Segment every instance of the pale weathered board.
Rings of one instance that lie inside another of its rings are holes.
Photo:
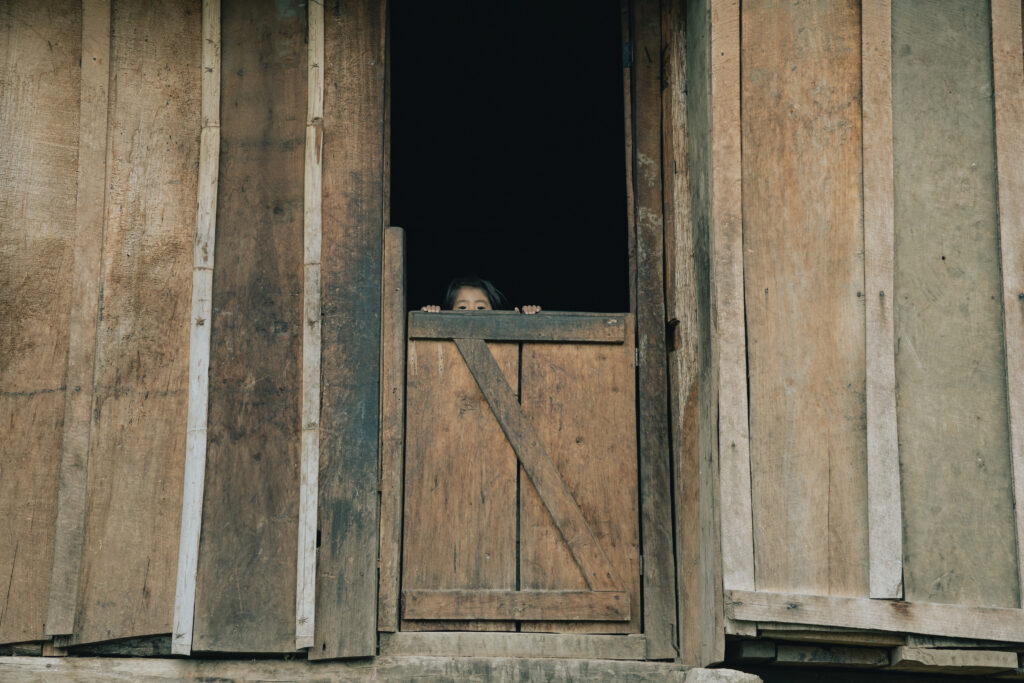
[[[516,492],[517,458],[453,341],[410,341],[407,356],[406,442],[402,589],[516,589]],[[411,622],[403,619],[401,630],[515,630],[514,622]],[[514,344],[489,344],[491,350],[511,387],[518,387],[519,347]]]
[[[359,0],[349,3],[325,3],[322,243],[321,265],[322,349],[322,376],[319,496],[319,545],[317,562],[314,643],[309,657],[371,656],[376,652],[378,508],[380,310],[383,230],[383,139],[386,0]]]
[[[185,450],[192,259],[200,125],[201,71],[201,2],[196,0],[168,5],[114,2],[111,21],[111,78],[117,85],[110,93],[101,305],[97,337],[82,574],[75,631],[68,645],[171,632]]]
[[[858,1],[810,2],[796,9],[764,0],[743,2],[741,25],[759,27],[742,35],[743,255],[749,373],[751,463],[756,589],[827,595],[868,595],[864,316],[863,295],[864,273],[861,189],[860,14]]]
[[[197,580],[193,650],[288,652],[295,650],[295,603],[299,478],[303,249],[303,169],[306,103],[306,9],[300,2],[223,3],[222,12],[221,146],[214,278],[207,467]]]
[[[1016,671],[1018,665],[1017,652],[989,650],[964,650],[901,646],[893,649],[890,668],[896,670],[935,673],[947,673],[963,675],[990,675],[995,673]]]
[[[38,3],[33,0],[8,2],[0,18],[0,164],[0,331],[0,424],[4,425],[4,437],[0,443],[0,519],[5,520],[0,535],[0,574],[7,584],[0,598],[0,644],[43,639],[53,547],[64,404],[74,235],[79,107],[79,62],[81,55],[81,11],[77,2]]]
[[[612,566],[622,590],[628,591],[631,611],[626,623],[523,623],[521,631],[613,633],[635,633],[641,631],[637,457],[636,452],[635,372],[632,316],[626,316],[627,339],[624,345],[523,344],[521,362],[521,401],[524,412],[554,463],[560,476]],[[520,587],[524,589],[563,590],[588,588],[579,566],[524,468],[520,473],[519,500]]]
[[[413,656],[417,655],[434,656],[509,658],[545,657],[567,659],[640,660],[646,657],[646,638],[640,635],[622,635],[506,633],[444,632],[401,632],[381,634],[381,656]]]
[[[895,306],[897,402],[903,498],[905,592],[907,600],[1007,607],[1019,607],[1007,412],[1006,366],[1003,348],[1002,292],[997,217],[989,3],[966,0],[932,0],[923,12],[920,1],[898,0],[893,5],[893,110],[895,182]]]

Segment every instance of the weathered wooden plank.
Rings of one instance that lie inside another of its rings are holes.
[[[866,342],[867,497],[868,503],[869,595],[874,598],[902,598],[902,529],[896,411],[895,355],[893,313],[894,292],[893,287],[894,230],[893,213],[892,73],[891,0],[867,0],[861,7],[862,43],[863,131],[864,275]]]
[[[630,621],[630,593],[618,591],[560,590],[486,590],[405,590],[402,595],[403,617],[407,619],[439,619],[561,621]]]
[[[232,105],[222,110],[213,312],[206,480],[197,579],[193,650],[288,652],[295,650],[295,600],[299,485],[301,336],[304,325],[301,301],[303,266],[303,146],[306,105],[306,13],[300,3],[225,3],[222,8],[222,101]]]
[[[1024,642],[1024,610],[1007,608],[979,607],[934,603],[878,600],[832,596],[815,596],[764,592],[726,591],[726,613],[730,618],[751,621],[764,621],[916,633],[1015,642]]]
[[[0,19],[0,127],[0,266],[0,423],[5,426],[0,448],[0,517],[5,522],[0,538],[0,575],[7,584],[0,596],[0,644],[43,640],[54,545],[58,472],[60,461],[71,294],[70,267],[74,257],[76,168],[79,131],[79,105],[82,16],[77,2],[40,3],[26,0],[8,3]]]
[[[69,654],[77,657],[86,656],[117,657],[165,657],[171,655],[172,639],[170,635],[159,635],[155,636],[132,638],[106,642],[101,642],[75,646],[70,649]]]
[[[750,445],[756,584],[758,590],[858,596],[868,594],[868,545],[865,419],[864,276],[862,211],[860,29],[859,2],[813,2],[794,13],[788,6],[762,1],[743,2],[741,24],[760,28],[742,33],[742,74],[743,254],[750,411]]]
[[[624,623],[553,624],[549,623],[521,624],[521,631],[613,633],[637,633],[641,629],[640,592],[638,489],[636,441],[628,436],[636,433],[635,383],[636,377],[632,316],[626,316],[627,343],[618,346],[596,345],[524,344],[521,351],[520,394],[522,409],[551,458],[563,482],[604,551],[630,600]],[[521,470],[519,484],[519,567],[521,589],[584,589],[587,585],[573,556],[526,473]]]
[[[776,644],[768,640],[743,640],[730,642],[726,648],[727,656],[730,662],[754,663],[772,661],[776,655]]]
[[[418,633],[399,632],[381,634],[381,656],[402,656],[419,655],[436,657],[441,656],[522,657],[553,657],[573,659],[597,658],[611,660],[644,659],[646,655],[646,637],[639,635],[539,634],[521,634],[450,632]]]
[[[710,215],[708,220],[713,342],[711,363],[714,367],[714,397],[717,401],[718,454],[720,474],[720,490],[722,569],[725,588],[753,590],[754,586],[754,549],[751,504],[750,453],[748,415],[747,358],[744,300],[743,268],[742,179],[740,109],[740,0],[710,0],[710,132],[711,144]]]
[[[407,378],[405,484],[404,488],[402,588],[407,589],[516,589],[516,456],[452,341],[410,341],[408,349]],[[514,623],[488,622],[429,623],[403,621],[402,630],[515,630]],[[490,346],[507,381],[519,384],[519,348],[512,344],[494,344]]]
[[[395,631],[398,627],[398,610],[400,575],[403,484],[402,480],[405,440],[406,301],[405,290],[405,233],[401,228],[389,227],[385,232],[383,285],[381,357],[381,478],[380,565],[377,628],[381,631]]]
[[[637,301],[636,306],[638,366],[638,415],[641,534],[644,557],[642,578],[644,595],[643,630],[647,637],[648,658],[674,658],[678,653],[678,640],[669,435],[665,304],[664,275],[664,234],[662,178],[661,68],[662,64],[660,3],[656,0],[635,0],[631,5],[632,44],[634,58],[631,71],[634,158],[632,162],[635,199]]]
[[[923,12],[920,3],[898,0],[892,4],[895,225],[895,310],[897,402],[903,499],[905,592],[907,600],[1007,607],[1020,606],[1007,409],[1007,370],[1004,340],[993,121],[991,28],[987,1],[933,0]]]
[[[843,628],[832,626],[814,626],[803,624],[794,624],[762,622],[757,625],[757,632],[760,637],[778,640],[836,645],[892,647],[907,644],[910,636],[899,633]]]
[[[481,313],[451,312],[426,313],[416,311],[409,313],[408,327],[410,339],[439,339],[472,338],[496,341],[573,342],[624,343],[625,333],[625,316],[588,313],[556,313],[548,312],[527,316],[501,311]]]
[[[629,304],[629,312],[636,314],[637,306],[636,220],[634,178],[634,141],[632,81],[632,75],[635,52],[632,36],[631,21],[631,0],[620,0],[620,23],[622,51],[625,157],[627,232],[627,245]]]
[[[364,0],[325,6],[323,190],[322,315],[322,390],[319,525],[321,536],[317,568],[315,641],[309,657],[371,656],[376,652],[378,501],[380,309],[383,229],[383,192],[382,175],[386,0]]]
[[[891,666],[893,670],[935,673],[952,673],[964,675],[984,675],[1017,670],[1017,653],[1005,651],[937,649],[901,646],[893,649]]]
[[[110,40],[110,0],[84,0],[82,6],[82,39],[78,165],[78,189],[76,205],[76,228],[72,283],[67,367],[62,454],[60,462],[56,528],[45,632],[49,635],[72,634],[77,604],[85,522],[86,493],[93,390],[93,373],[100,300],[100,277],[103,239],[104,171],[106,154]]]
[[[852,647],[835,646],[827,647],[808,645],[779,644],[777,648],[775,665],[827,667],[860,668],[877,668],[889,665],[889,650],[882,648]]]
[[[1010,449],[1017,548],[1018,591],[1023,596],[1024,572],[1024,5],[1018,0],[991,0],[991,11],[995,121],[995,146],[997,166],[999,238],[1001,262]]]

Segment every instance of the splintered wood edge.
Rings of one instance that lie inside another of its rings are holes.
[[[1011,460],[1013,477],[1014,508],[1020,593],[1024,596],[1024,57],[1022,53],[1022,10],[1020,0],[992,0],[991,7],[999,224],[1002,274],[1006,371]]]
[[[212,291],[220,142],[219,119],[220,63],[220,0],[203,0],[202,21],[202,122],[190,325],[189,382],[181,521],[171,644],[171,654],[189,655],[191,650],[206,460]]]
[[[862,11],[863,161],[865,319],[869,564],[870,598],[902,598],[902,525],[895,394],[895,356],[893,316],[894,222],[892,108],[891,0],[865,0]]]

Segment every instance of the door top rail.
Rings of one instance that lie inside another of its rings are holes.
[[[414,311],[409,313],[408,333],[409,339],[481,339],[494,341],[594,343],[622,344],[625,340],[627,314],[615,314],[572,312],[541,312],[530,316],[508,311],[445,311],[433,313]]]

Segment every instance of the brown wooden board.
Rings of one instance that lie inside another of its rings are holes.
[[[197,578],[193,650],[288,652],[295,650],[295,603],[299,478],[303,244],[303,161],[306,103],[306,9],[301,3],[226,2],[222,7],[221,143],[210,366],[207,468]]]
[[[454,343],[426,340],[409,342],[407,366],[405,495],[402,578],[402,590],[429,589],[516,589],[516,456]],[[402,620],[401,630],[515,630],[513,621],[415,622]],[[519,350],[516,344],[490,344],[490,348],[510,385],[518,388]]]
[[[896,0],[893,5],[893,108],[895,184],[895,311],[897,402],[903,499],[905,594],[908,600],[1008,607],[1019,607],[1009,445],[996,192],[989,2],[934,0],[923,13],[918,2]]]
[[[521,626],[533,625],[537,622],[557,620],[566,622],[583,621],[630,621],[630,597],[628,593],[617,591],[567,590],[504,590],[478,589],[474,590],[405,590],[402,595],[404,616],[409,619],[447,619],[504,620],[510,618],[532,622]],[[551,630],[550,626],[541,630]]]
[[[763,0],[743,2],[741,25],[758,27],[742,34],[743,251],[749,373],[752,498],[757,589],[857,596],[867,594],[868,585],[862,203],[861,198],[860,13],[857,1],[813,2],[795,8]]]
[[[595,345],[523,344],[521,363],[521,407],[553,461],[558,472],[605,553],[630,600],[629,620],[624,623],[522,623],[521,631],[589,632],[594,633],[638,633],[641,627],[640,592],[638,494],[636,446],[635,373],[632,316],[627,316],[628,336],[623,346]],[[587,589],[588,583],[524,468],[520,475],[520,588],[525,589],[552,590]]]
[[[0,448],[0,519],[5,520],[0,536],[0,573],[6,584],[0,596],[0,644],[42,639],[52,558],[65,390],[72,260],[74,240],[81,45],[81,14],[78,2],[8,2],[0,16],[0,160],[0,316],[0,421],[4,435]]]
[[[322,389],[319,512],[320,545],[317,563],[315,631],[310,657],[372,656],[376,650],[377,592],[380,314],[383,226],[382,176],[386,0],[360,0],[350,3],[325,4],[325,33],[322,237]]]
[[[188,371],[189,319],[200,122],[201,3],[196,0],[168,5],[114,2],[111,21],[111,79],[118,85],[110,91],[101,310],[97,338],[82,574],[73,644],[171,632],[184,462]]]
[[[544,312],[534,315],[524,316],[512,311],[494,311],[483,313],[446,311],[431,313],[413,311],[409,316],[409,339],[435,339],[476,338],[492,341],[537,341],[622,343],[626,335],[625,316],[593,313],[559,312]]]

